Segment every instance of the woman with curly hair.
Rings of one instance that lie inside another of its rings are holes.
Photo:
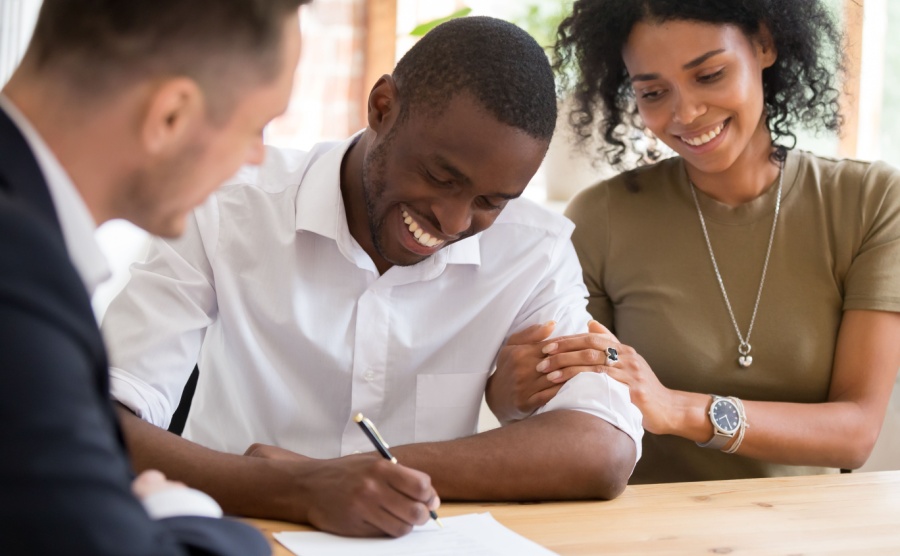
[[[598,136],[611,163],[642,159],[640,167],[589,188],[573,199],[566,213],[577,225],[572,239],[581,259],[593,317],[589,334],[544,342],[546,357],[536,370],[543,383],[528,389],[554,388],[580,371],[602,371],[629,386],[633,402],[644,412],[644,454],[631,479],[635,483],[725,479],[819,473],[862,466],[878,436],[900,362],[900,175],[886,164],[824,158],[794,149],[794,126],[833,131],[839,127],[837,78],[841,75],[841,35],[821,1],[745,0],[579,0],[559,29],[558,66],[573,82],[576,105],[570,120],[582,138]],[[678,155],[658,161],[657,140]],[[525,401],[531,393],[525,387],[515,395]]]

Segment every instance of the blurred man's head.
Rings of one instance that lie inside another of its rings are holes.
[[[286,108],[299,54],[298,7],[310,0],[155,0],[151,2],[112,0],[44,0],[31,44],[22,63],[5,91],[36,125],[79,188],[98,223],[111,218],[125,218],[158,235],[176,235],[182,230],[185,215],[243,164],[262,162],[262,127]],[[81,144],[71,136],[83,133]],[[54,113],[55,123],[43,118]]]

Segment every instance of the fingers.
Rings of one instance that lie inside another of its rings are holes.
[[[578,374],[586,372],[595,373],[605,372],[604,368],[597,366],[570,366],[565,368],[552,371],[546,375],[546,379],[551,383],[560,386]]]
[[[430,478],[427,474],[397,464],[392,466],[397,473],[388,479],[391,489],[386,491],[380,498],[380,507],[386,514],[379,524],[379,528],[387,535],[396,537],[404,535],[410,531],[413,526],[425,524],[430,518],[430,511],[440,508],[440,499],[431,484]]]
[[[391,490],[383,494],[380,500],[384,518],[378,524],[380,529],[390,536],[400,536],[407,533],[416,525],[423,525],[430,519],[429,508],[427,504],[422,502],[411,502],[409,498],[398,492]]]
[[[410,533],[415,525],[422,525],[428,522],[431,517],[429,511],[436,510],[440,507],[440,499],[432,489],[432,495],[427,503],[409,503],[409,499],[396,491],[389,491],[381,497],[380,512],[373,515],[366,523],[376,530],[376,534],[382,534],[394,537],[399,537]]]
[[[555,326],[555,321],[549,321],[542,324],[536,324],[526,328],[510,336],[507,345],[517,345],[530,344],[542,341],[550,337]]]
[[[634,353],[632,348],[618,342],[615,336],[608,334],[591,333],[555,338],[541,349],[545,355],[553,355],[563,353],[585,351],[584,357],[589,359],[584,359],[585,365],[592,361],[597,361],[597,364],[603,364],[606,359],[606,348],[613,347],[621,354]],[[593,351],[597,353],[588,353]]]
[[[389,486],[402,495],[409,499],[426,505],[436,499],[437,495],[432,487],[430,477],[426,474],[420,471],[408,468],[398,464],[391,464],[386,480]]]
[[[135,478],[134,483],[135,484],[150,486],[166,482],[166,477],[160,470],[150,469],[141,473]]]
[[[606,366],[607,356],[606,348],[611,347],[616,349],[620,357],[631,348],[609,341],[595,341],[588,343],[580,343],[576,345],[572,343],[560,344],[560,348],[556,350],[539,362],[535,368],[538,372],[547,374],[569,367],[583,367]],[[568,350],[563,348],[578,348],[575,350]]]
[[[143,499],[156,489],[161,484],[166,482],[165,476],[159,470],[148,470],[143,472],[134,479],[131,486],[133,492],[138,498]]]
[[[164,474],[157,470],[148,470],[141,473],[132,483],[132,490],[136,497],[143,499],[153,494],[167,490],[186,488],[184,484],[180,482],[167,480]]]
[[[440,505],[440,500],[433,488],[429,476],[425,473],[380,459],[361,462],[365,469],[356,471],[356,475],[345,478],[349,481],[356,481],[357,485],[353,488],[348,507],[338,512],[344,520],[348,516],[356,516],[357,526],[351,530],[343,533],[358,536],[385,535],[398,537],[409,533],[414,526],[426,523],[430,519],[429,511],[437,509]]]
[[[535,408],[538,408],[549,403],[552,398],[558,393],[562,386],[562,384],[550,384],[548,387],[536,393],[530,398]]]
[[[553,321],[545,323],[533,325],[512,335],[508,341],[499,352],[495,371],[488,380],[485,393],[488,405],[501,422],[505,423],[521,419],[532,413],[538,406],[533,404],[531,400],[536,393],[545,389],[547,385],[542,376],[535,371],[535,367],[546,356],[541,351],[543,341],[550,337],[557,324]]]
[[[392,537],[400,537],[410,532],[415,525],[424,525],[431,517],[428,510],[440,508],[440,500],[431,485],[431,478],[420,471],[399,465],[391,464],[387,472],[386,484],[388,488],[382,489],[378,496],[378,501],[381,512],[376,512],[371,521],[383,533]]]
[[[373,534],[367,534],[364,536],[388,536],[396,538],[403,536],[411,532],[415,526],[395,516],[388,509],[384,509],[378,514],[373,517],[373,522],[366,522],[377,531]]]
[[[440,498],[434,490],[433,495],[426,504],[427,508],[431,511],[435,511],[440,508],[441,502]]]
[[[594,333],[606,335],[618,341],[615,336],[611,331],[598,321],[594,320],[590,320],[588,324],[588,330],[590,333]]]

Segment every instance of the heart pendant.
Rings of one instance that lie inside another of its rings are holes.
[[[748,355],[742,355],[738,358],[738,362],[741,367],[744,368],[750,367],[753,361],[753,360],[752,356]]]

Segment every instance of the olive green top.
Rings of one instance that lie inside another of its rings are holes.
[[[577,225],[572,239],[582,263],[592,316],[613,330],[622,343],[632,346],[645,358],[665,387],[686,391],[736,396],[743,399],[811,403],[827,401],[837,333],[844,309],[900,311],[900,172],[885,164],[822,158],[805,152],[791,151],[785,165],[781,209],[765,284],[751,338],[753,365],[745,370],[738,365],[738,341],[714,272],[681,158],[673,158],[617,176],[580,192],[571,202],[566,213]],[[774,214],[776,189],[774,185],[758,198],[733,209],[697,191],[719,268],[741,332],[746,335],[755,301]],[[835,470],[774,464],[699,447],[684,437],[644,435],[643,454],[631,483],[709,480],[822,473]]]

